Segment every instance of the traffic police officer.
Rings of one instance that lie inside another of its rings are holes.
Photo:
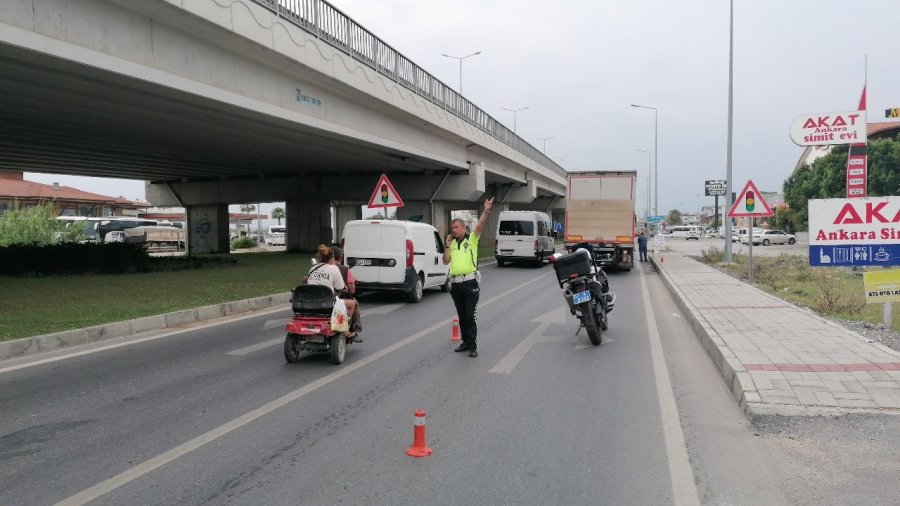
[[[443,256],[443,263],[450,266],[451,294],[458,315],[462,341],[461,345],[454,350],[458,352],[469,351],[469,357],[477,357],[477,307],[480,291],[479,284],[480,274],[477,270],[478,262],[478,246],[482,230],[487,221],[495,198],[484,201],[484,210],[472,232],[467,234],[465,223],[459,218],[450,221],[450,233],[446,239],[446,246]]]

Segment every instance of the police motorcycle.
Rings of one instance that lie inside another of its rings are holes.
[[[285,328],[284,357],[289,364],[299,361],[301,351],[330,353],[333,364],[340,364],[344,362],[349,345],[355,341],[356,337],[349,337],[349,324],[344,325],[348,330],[344,331],[334,330],[332,326],[334,307],[338,300],[331,288],[319,285],[300,285],[292,290],[291,301],[293,316]],[[349,315],[339,313],[337,318],[349,318]]]
[[[608,279],[604,271],[597,265],[596,260],[586,249],[581,248],[567,254],[556,253],[551,259],[559,284],[571,313],[579,318],[580,322],[576,335],[585,327],[591,343],[596,346],[601,344],[601,332],[608,329],[608,313],[612,311],[616,297],[614,293],[609,293]]]

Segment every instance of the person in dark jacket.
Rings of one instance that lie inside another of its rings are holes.
[[[637,239],[640,257],[640,262],[647,262],[647,256],[648,238],[643,230]]]

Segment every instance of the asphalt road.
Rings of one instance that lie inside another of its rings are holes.
[[[486,267],[479,315],[479,358],[452,353],[449,320],[454,315],[449,295],[430,291],[419,305],[380,296],[363,298],[365,342],[350,347],[346,363],[334,367],[326,355],[306,355],[298,364],[285,364],[280,345],[288,309],[162,334],[160,338],[69,357],[57,353],[55,361],[0,363],[0,505],[69,503],[118,504],[648,504],[689,503],[693,494],[708,504],[792,504],[814,496],[829,501],[827,485],[791,478],[818,470],[817,435],[854,434],[837,420],[823,420],[833,430],[771,424],[756,428],[745,420],[654,273],[635,271],[610,275],[618,301],[602,346],[592,348],[583,332],[575,338],[576,320],[567,313],[551,269]],[[895,497],[897,426],[894,419],[868,418],[857,425],[877,426],[880,470],[867,465],[861,452],[852,467],[835,458],[822,470],[864,477],[870,504]],[[403,453],[412,441],[414,410],[426,409],[430,457],[414,460]],[[863,489],[852,482],[834,489],[846,495]],[[809,438],[805,446],[786,445],[796,437]],[[648,319],[644,300],[652,301]]]

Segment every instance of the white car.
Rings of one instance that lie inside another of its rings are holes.
[[[754,232],[753,244],[767,246],[773,244],[787,244],[792,245],[796,243],[796,238],[793,234],[788,234],[780,230],[767,230],[760,232]],[[748,236],[742,236],[742,243],[746,244]]]
[[[700,241],[701,235],[699,231],[688,231],[685,237],[686,240],[696,240]]]

